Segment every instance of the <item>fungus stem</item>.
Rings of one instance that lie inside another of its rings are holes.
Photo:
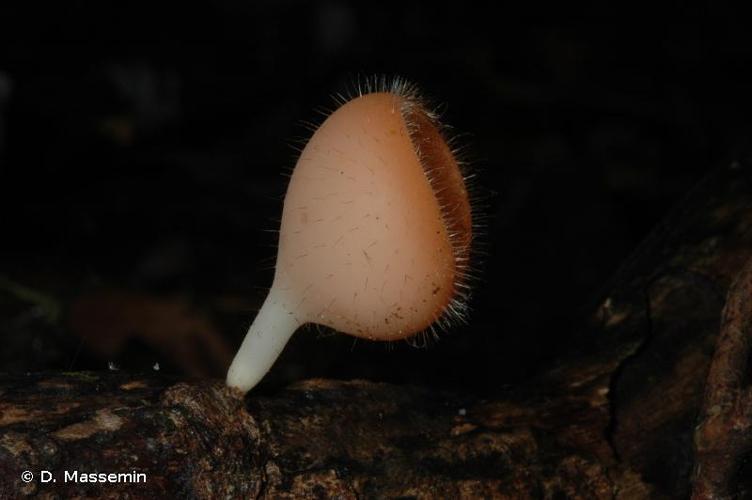
[[[282,298],[273,287],[249,329],[229,369],[226,382],[229,387],[237,388],[244,393],[253,388],[269,370],[278,357],[291,336],[300,325],[294,314],[284,308]]]

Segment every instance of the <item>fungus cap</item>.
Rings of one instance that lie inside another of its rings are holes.
[[[445,177],[427,170],[413,140],[416,133],[440,154],[446,152],[442,160],[448,163],[454,161],[438,131],[425,118],[416,131],[403,116],[403,97],[389,93],[373,93],[353,100],[335,111],[315,133],[304,150],[294,170],[286,196],[281,226],[275,285],[291,293],[285,307],[303,322],[316,322],[353,335],[379,340],[392,340],[407,337],[429,327],[443,312],[454,296],[457,270],[455,250],[450,233],[457,230],[446,222],[440,201],[426,175]],[[441,168],[456,173],[459,184],[453,202],[468,199],[457,166],[449,164]],[[470,211],[466,205],[460,225],[469,230]]]

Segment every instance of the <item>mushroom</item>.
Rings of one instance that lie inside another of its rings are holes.
[[[284,201],[274,282],[228,371],[227,385],[246,393],[266,374],[295,330],[305,323],[317,323],[357,337],[379,341],[405,339],[464,318],[466,309],[468,266],[472,236],[472,217],[467,188],[458,162],[434,114],[427,109],[413,87],[399,81],[387,88],[359,95],[338,107],[317,129],[304,148],[292,174]]]

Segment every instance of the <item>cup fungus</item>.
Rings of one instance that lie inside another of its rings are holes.
[[[433,113],[427,110],[412,87],[398,82],[390,87],[363,94],[341,104],[318,128],[304,148],[292,174],[284,201],[274,282],[267,297],[233,361],[227,375],[227,385],[245,392],[254,387],[270,368],[295,330],[304,323],[318,323],[357,337],[381,341],[404,339],[464,317],[472,226],[471,210],[467,189],[458,162]]]

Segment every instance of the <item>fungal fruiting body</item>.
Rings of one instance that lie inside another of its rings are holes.
[[[467,191],[459,165],[433,114],[426,110],[411,88],[396,86],[389,90],[363,94],[341,105],[318,128],[304,148],[292,174],[284,201],[274,282],[262,308],[250,328],[227,374],[227,384],[246,393],[265,375],[292,334],[303,323],[317,323],[354,336],[373,340],[388,341],[411,337],[451,318],[463,319],[466,279],[473,220]]]

